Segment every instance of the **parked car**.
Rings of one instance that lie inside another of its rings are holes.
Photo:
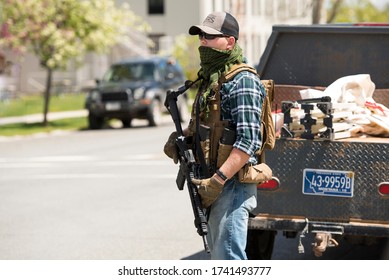
[[[185,81],[185,76],[178,62],[171,58],[165,57],[145,57],[141,58],[135,58],[113,64],[104,75],[101,80],[96,80],[97,86],[88,93],[86,99],[85,108],[89,111],[88,120],[90,129],[101,129],[106,121],[112,119],[120,119],[124,127],[130,127],[133,119],[147,119],[149,126],[156,126],[160,124],[162,115],[166,109],[163,105],[167,90],[171,89],[175,89],[183,85]],[[181,121],[187,121],[189,116],[187,95],[179,98],[179,108]]]

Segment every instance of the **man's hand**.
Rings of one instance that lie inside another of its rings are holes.
[[[212,178],[202,179],[203,180],[197,179],[192,179],[193,183],[199,186],[199,187],[198,191],[201,197],[202,203],[204,208],[207,208],[217,199],[221,192],[223,188],[223,184],[218,181],[215,177],[210,177]]]
[[[173,132],[169,137],[164,147],[164,152],[168,157],[172,158],[175,164],[179,163],[178,162],[178,153],[176,144],[177,132]]]

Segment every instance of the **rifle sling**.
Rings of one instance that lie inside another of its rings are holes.
[[[206,163],[203,151],[201,148],[200,139],[200,133],[199,135],[200,128],[199,130],[200,125],[199,120],[200,110],[200,106],[199,101],[200,103],[200,98],[197,98],[196,111],[196,134],[195,138],[196,148],[196,153],[198,157],[200,163],[200,167],[203,174],[200,174],[206,178],[209,178],[210,176],[207,164]]]

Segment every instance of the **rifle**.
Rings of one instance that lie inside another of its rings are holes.
[[[196,164],[193,151],[187,145],[181,124],[177,103],[177,98],[193,85],[197,80],[193,82],[186,82],[184,86],[180,87],[177,91],[168,90],[164,104],[172,117],[177,133],[176,144],[178,152],[180,165],[178,174],[176,179],[176,183],[179,190],[183,190],[185,182],[186,180],[194,216],[194,223],[198,234],[202,237],[205,251],[208,253],[210,252],[206,238],[208,232],[207,223],[207,219],[203,209],[197,186],[192,181],[196,171]]]

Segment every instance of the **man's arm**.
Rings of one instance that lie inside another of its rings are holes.
[[[229,179],[235,175],[247,162],[249,160],[250,156],[244,152],[236,148],[233,148],[228,158],[227,159],[219,169],[225,176]],[[221,183],[224,181],[220,176],[216,175]]]

